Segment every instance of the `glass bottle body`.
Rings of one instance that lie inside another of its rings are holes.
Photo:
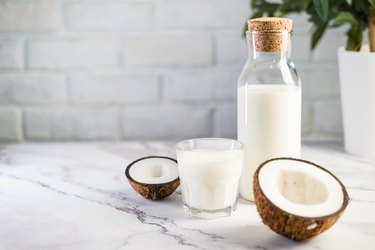
[[[247,37],[249,52],[249,56],[238,81],[237,98],[237,110],[238,140],[244,143],[244,162],[240,184],[240,194],[244,199],[253,200],[252,182],[254,173],[257,167],[263,162],[269,159],[279,157],[300,157],[301,139],[301,93],[300,80],[294,67],[294,64],[289,60],[290,52],[290,37],[291,33],[288,31],[278,31],[281,39],[288,42],[287,47],[280,51],[257,51],[256,47],[254,43],[259,32],[253,32],[247,31]]]

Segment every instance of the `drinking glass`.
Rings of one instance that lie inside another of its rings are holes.
[[[178,164],[182,195],[183,206],[186,212],[193,217],[202,218],[215,218],[219,217],[230,216],[237,206],[239,180],[241,175],[243,159],[243,144],[236,140],[221,138],[200,138],[187,140],[180,142],[176,145]]]

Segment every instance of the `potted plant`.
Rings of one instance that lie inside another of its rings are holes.
[[[313,30],[311,38],[311,49],[314,49],[328,28],[334,28],[344,25],[348,25],[346,47],[338,49],[339,70],[342,108],[343,112],[344,144],[346,151],[350,153],[375,159],[375,0],[283,0],[279,2],[263,0],[251,0],[251,5],[253,12],[252,18],[264,16],[284,16],[290,13],[307,13],[309,20],[313,25]],[[362,46],[363,33],[368,29],[369,39],[369,45]]]

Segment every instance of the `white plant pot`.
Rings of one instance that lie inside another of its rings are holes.
[[[375,159],[375,53],[372,53],[364,51],[358,52],[345,51],[343,47],[338,50],[339,65],[339,69],[341,96],[343,115],[344,139],[344,145],[347,152],[352,154]]]

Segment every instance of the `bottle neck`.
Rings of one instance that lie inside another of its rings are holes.
[[[291,32],[289,31],[246,31],[247,39],[249,60],[254,61],[266,61],[271,60],[274,62],[286,62],[289,60],[291,53]]]

